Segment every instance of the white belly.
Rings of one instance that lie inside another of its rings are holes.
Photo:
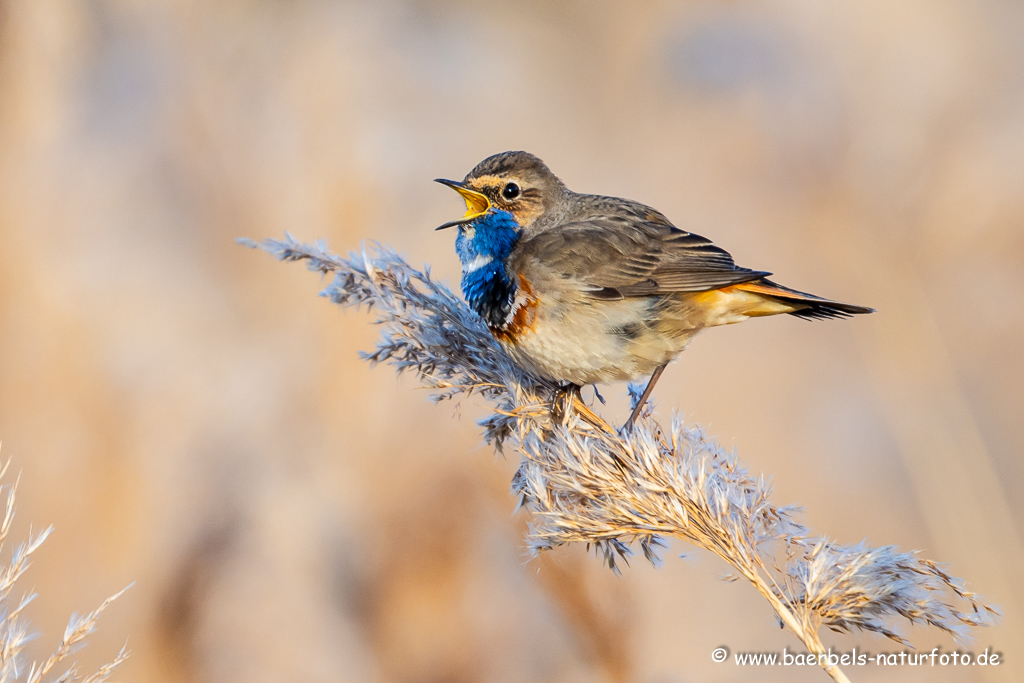
[[[669,335],[655,331],[650,309],[651,303],[648,299],[633,298],[616,301],[577,299],[572,302],[541,302],[530,325],[512,339],[501,339],[503,346],[516,361],[538,376],[557,381],[583,385],[598,382],[637,379],[648,375],[682,351],[697,330]]]

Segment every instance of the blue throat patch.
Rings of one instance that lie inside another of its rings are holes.
[[[456,242],[456,249],[463,267],[461,286],[464,296],[471,307],[493,328],[503,328],[511,310],[517,289],[516,279],[508,272],[505,262],[520,238],[521,229],[510,212],[494,209],[477,220],[460,227]]]

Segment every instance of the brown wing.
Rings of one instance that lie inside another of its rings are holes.
[[[675,228],[658,212],[639,204],[608,198],[594,198],[606,201],[583,219],[531,235],[524,239],[518,250],[525,257],[533,256],[547,267],[587,284],[596,298],[612,298],[644,296],[674,292],[699,292],[751,281],[770,274],[736,266],[730,254],[704,237]]]

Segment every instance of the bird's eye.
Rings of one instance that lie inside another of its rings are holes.
[[[502,196],[507,200],[512,200],[519,196],[520,192],[520,188],[517,184],[513,182],[509,182],[502,190]]]

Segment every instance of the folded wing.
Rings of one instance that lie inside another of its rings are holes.
[[[598,299],[645,296],[676,292],[700,292],[756,280],[771,274],[737,266],[729,253],[702,236],[680,230],[650,208],[643,217],[627,212],[594,216],[528,237],[520,247],[524,256],[534,256],[548,267],[585,284]]]

